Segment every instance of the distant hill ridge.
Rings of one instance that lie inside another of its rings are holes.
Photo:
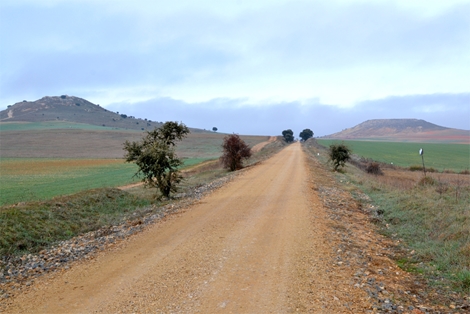
[[[162,124],[145,119],[137,119],[131,116],[110,111],[81,98],[73,96],[63,95],[61,96],[47,96],[35,101],[25,101],[16,103],[8,107],[7,109],[0,112],[0,122],[35,122],[58,121],[65,121],[75,123],[82,123],[100,126],[128,129],[143,130],[154,129]]]
[[[443,127],[426,121],[421,119],[375,119],[373,120],[368,120],[358,125],[358,127],[367,128],[375,128],[379,129],[385,127],[394,129],[398,131],[410,130],[410,129],[418,131],[439,130],[449,129],[450,128]]]
[[[421,119],[376,119],[372,120],[368,120],[353,127],[324,137],[330,139],[371,140],[399,141],[422,142],[439,142],[470,143],[470,131],[466,130],[461,130],[443,127],[426,121]]]

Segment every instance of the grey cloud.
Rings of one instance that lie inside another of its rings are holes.
[[[33,4],[1,7],[0,15],[0,60],[1,64],[0,81],[1,97],[16,100],[39,98],[43,96],[81,91],[83,96],[102,89],[114,90],[138,88],[142,86],[155,86],[155,90],[182,85],[189,81],[205,87],[218,82],[230,83],[263,81],[265,77],[281,82],[287,75],[292,81],[306,73],[321,75],[335,69],[355,69],[356,73],[367,73],[368,69],[392,64],[412,72],[417,66],[434,71],[436,76],[455,68],[468,66],[468,55],[470,48],[470,4],[462,4],[436,15],[426,17],[413,14],[387,2],[378,4],[362,2],[344,5],[332,2],[302,1],[260,7],[229,17],[224,17],[203,8],[191,11],[182,9],[163,15],[156,10],[147,16],[141,16],[132,11],[115,11],[107,6],[110,2],[64,2],[49,6],[42,6]],[[314,116],[319,112],[334,118],[328,106],[314,105],[310,111],[298,102],[273,104],[274,108],[266,114],[278,115],[282,113],[295,122],[300,119],[293,112],[302,111]],[[261,117],[267,110],[248,106],[248,116]],[[387,84],[393,84],[394,73],[377,73],[385,77]],[[243,103],[227,102],[224,107],[237,106],[236,112],[241,112]],[[168,95],[177,99],[181,95]],[[206,100],[215,96],[208,94]]]
[[[425,18],[416,16],[391,5],[375,4],[354,4],[340,8],[316,3],[302,4],[302,8],[285,7],[284,16],[278,15],[282,29],[277,32],[265,32],[272,36],[266,43],[266,50],[272,50],[279,51],[288,63],[296,63],[295,59],[287,59],[288,56],[300,57],[300,60],[316,67],[336,67],[341,66],[394,61],[399,63],[408,62],[414,63],[425,60],[433,63],[447,61],[442,59],[444,53],[453,52],[452,58],[464,56],[468,51],[461,46],[464,41],[466,49],[470,48],[470,42],[468,35],[470,28],[470,5],[462,5],[440,15]],[[267,18],[272,18],[276,14],[266,14]],[[267,25],[275,25],[276,21],[269,21]]]

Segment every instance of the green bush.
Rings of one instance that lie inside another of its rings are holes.
[[[312,130],[308,129],[304,129],[299,135],[299,136],[303,141],[307,141],[308,139],[313,137],[314,134]]]
[[[283,136],[285,141],[288,143],[290,143],[294,141],[293,131],[290,129],[282,131],[282,136]]]
[[[182,123],[172,122],[167,122],[159,128],[156,128],[152,131],[147,131],[147,134],[139,141],[130,142],[126,141],[124,144],[125,156],[126,162],[135,163],[139,168],[135,176],[143,175],[142,181],[148,186],[158,188],[164,197],[169,198],[171,193],[177,192],[177,186],[183,179],[178,169],[182,165],[182,161],[176,154],[175,150],[176,142],[182,140],[190,132],[188,127]]]
[[[340,166],[344,167],[345,163],[351,158],[351,154],[352,152],[350,148],[343,143],[341,144],[334,144],[330,145],[329,150],[329,158],[332,163],[333,163],[335,172]]]

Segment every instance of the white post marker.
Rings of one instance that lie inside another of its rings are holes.
[[[424,161],[424,152],[422,148],[420,148],[419,153],[421,155],[422,159],[423,166],[424,176],[426,176],[426,173]]]

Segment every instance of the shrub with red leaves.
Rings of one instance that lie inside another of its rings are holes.
[[[247,159],[252,155],[251,148],[236,134],[225,136],[223,146],[223,154],[220,159],[224,167],[232,171],[238,170],[243,168],[243,159]]]

